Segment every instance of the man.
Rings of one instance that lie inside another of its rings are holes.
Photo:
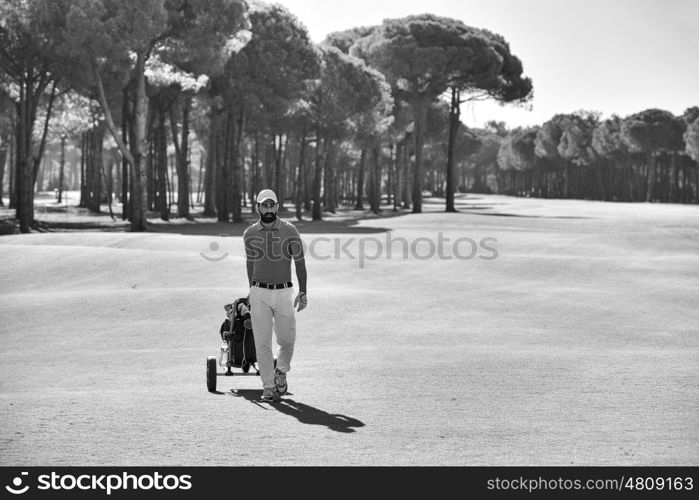
[[[269,189],[264,189],[257,196],[257,209],[261,219],[246,229],[243,236],[247,261],[247,272],[250,288],[249,303],[258,364],[263,386],[262,402],[278,402],[288,389],[286,377],[293,354],[296,334],[294,310],[297,306],[299,312],[307,306],[306,289],[307,275],[301,238],[295,226],[287,221],[277,217],[278,201],[275,193]],[[291,262],[293,256],[299,289],[295,299],[291,275]],[[279,350],[275,368],[272,347],[272,333],[274,329]]]

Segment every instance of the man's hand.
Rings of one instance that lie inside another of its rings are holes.
[[[294,308],[298,307],[297,311],[299,312],[303,310],[307,305],[307,303],[306,292],[299,292],[295,299],[294,304]]]

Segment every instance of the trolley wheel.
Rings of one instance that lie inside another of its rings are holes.
[[[242,370],[244,373],[248,373],[250,369],[250,363],[246,362],[244,362],[242,366]]]
[[[217,368],[216,366],[217,362],[216,357],[210,355],[207,359],[207,368],[206,372],[207,388],[209,392],[215,392],[217,383]]]

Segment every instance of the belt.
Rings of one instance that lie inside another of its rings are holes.
[[[254,280],[253,279],[252,284],[252,285],[257,287],[269,289],[281,289],[294,287],[292,282],[281,283],[279,284],[270,284],[264,283]]]

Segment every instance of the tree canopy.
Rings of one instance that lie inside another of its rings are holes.
[[[482,129],[468,129],[461,123],[461,104],[485,99],[526,107],[533,97],[533,82],[524,72],[524,65],[502,35],[450,18],[429,14],[413,15],[329,34],[319,45],[312,42],[302,21],[282,5],[253,0],[14,0],[0,3],[0,195],[6,186],[22,232],[29,232],[34,222],[34,193],[49,186],[80,188],[82,206],[96,212],[115,195],[133,231],[145,231],[154,212],[167,221],[174,203],[179,217],[188,217],[197,203],[203,205],[203,216],[234,223],[243,222],[242,210],[261,187],[273,187],[279,196],[281,209],[292,199],[299,219],[308,211],[316,221],[343,204],[363,211],[365,198],[376,214],[386,205],[421,213],[423,195],[443,197],[446,211],[455,211],[455,192],[500,192],[513,195],[575,197],[629,201],[695,201],[699,199],[697,158],[699,107],[690,105],[680,116],[656,108],[604,119],[595,111],[556,114],[541,125],[511,130],[503,123],[491,123]],[[60,175],[54,167],[57,143],[61,150]]]

